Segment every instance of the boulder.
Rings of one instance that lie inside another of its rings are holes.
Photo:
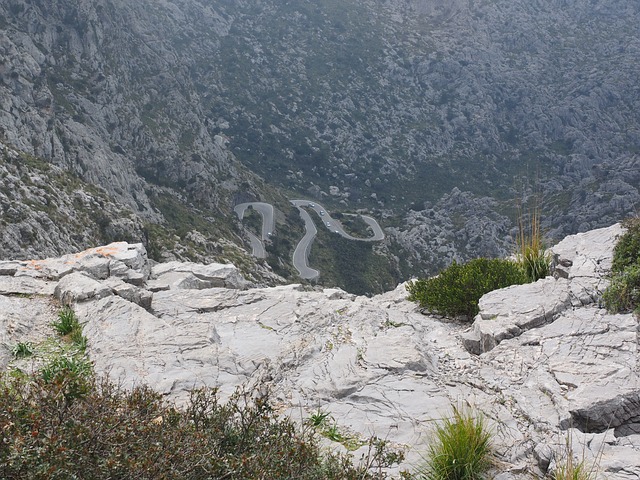
[[[110,277],[105,283],[105,285],[109,286],[114,294],[119,296],[124,299],[136,304],[147,310],[151,308],[153,293],[146,289],[140,288],[117,277]]]
[[[37,278],[24,276],[15,277],[11,276],[0,276],[0,295],[53,295],[56,284],[57,283]]]
[[[220,264],[214,263],[205,265],[197,263],[172,261],[170,262],[156,264],[153,268],[151,274],[152,279],[149,283],[149,287],[154,290],[175,289],[203,289],[215,287],[220,287],[238,289],[246,288],[248,284],[234,265],[228,264]]]
[[[54,295],[62,304],[69,305],[89,300],[97,300],[112,295],[112,291],[109,286],[94,279],[82,272],[76,272],[66,276],[58,282],[54,291]]]
[[[516,285],[490,292],[481,298],[479,304],[480,312],[476,317],[471,331],[463,336],[464,345],[471,353],[480,354],[490,350],[504,340],[518,336],[529,329],[539,327],[552,321],[558,314],[571,306],[571,300],[569,284],[566,280],[548,277],[530,284]]]
[[[112,267],[118,275],[126,278],[129,274],[138,284],[143,283],[138,278],[147,279],[150,272],[150,267],[146,252],[142,244],[129,244],[125,242],[116,242],[108,245],[89,249],[79,253],[67,255],[57,258],[19,262],[14,275],[19,276],[27,276],[52,280],[58,280],[73,272],[83,272],[95,279],[102,280],[112,275],[111,271]]]

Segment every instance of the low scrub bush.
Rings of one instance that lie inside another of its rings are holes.
[[[465,264],[459,264],[455,262],[436,277],[413,281],[408,284],[409,299],[418,303],[420,307],[437,314],[453,317],[461,317],[471,322],[478,311],[478,302],[482,295],[494,290],[516,284],[526,283],[526,278],[519,264],[510,260],[478,258]]]
[[[250,392],[239,390],[226,402],[221,402],[215,389],[194,390],[185,408],[179,410],[166,402],[161,395],[143,386],[126,391],[106,380],[98,380],[85,370],[67,365],[33,377],[0,376],[0,430],[3,440],[0,444],[0,479],[97,478],[138,479],[212,479],[245,480],[255,479],[340,480],[368,480],[387,478],[381,469],[371,471],[372,464],[356,467],[349,456],[330,454],[321,449],[313,428],[302,428],[278,416],[265,398],[252,396]],[[71,399],[67,394],[67,383],[77,380],[76,374],[84,377],[87,388]],[[386,452],[384,444],[374,443],[373,447],[378,459],[389,462],[398,458]]]
[[[603,292],[603,301],[606,307],[610,312],[619,313],[634,311],[640,304],[640,265],[633,265],[626,268],[621,272],[612,275],[610,286]]]
[[[627,267],[635,265],[640,265],[640,217],[625,220],[621,225],[627,230],[618,240],[614,249],[614,254],[612,264],[612,272],[617,273],[621,272]]]
[[[621,313],[634,311],[640,314],[640,218],[634,218],[622,222],[627,231],[619,238],[614,250],[610,285],[603,294],[603,303],[610,312]]]
[[[453,417],[445,419],[436,425],[433,440],[429,447],[425,464],[420,473],[420,478],[427,480],[474,480],[483,478],[484,473],[492,466],[491,441],[491,434],[482,415],[474,415],[471,411],[453,407]]]

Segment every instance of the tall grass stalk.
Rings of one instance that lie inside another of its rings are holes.
[[[529,282],[534,282],[549,275],[550,256],[546,251],[542,235],[540,224],[540,214],[537,205],[526,216],[519,207],[518,233],[517,238],[517,251],[516,256]]]
[[[551,478],[554,480],[595,480],[600,460],[604,446],[603,442],[597,455],[594,464],[590,466],[585,459],[584,451],[580,460],[576,459],[573,449],[573,443],[571,434],[570,432],[565,444],[565,451],[561,458],[556,462],[556,466]]]

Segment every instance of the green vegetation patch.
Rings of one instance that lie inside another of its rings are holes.
[[[94,478],[229,479],[370,480],[388,478],[381,469],[397,458],[382,445],[377,456],[381,466],[374,474],[371,469],[378,464],[354,465],[350,456],[329,453],[321,448],[313,429],[297,427],[287,418],[281,419],[266,399],[246,390],[239,390],[226,402],[221,402],[215,389],[193,390],[185,408],[178,409],[164,400],[162,395],[142,385],[126,391],[106,379],[97,379],[90,371],[65,365],[61,359],[54,374],[30,377],[4,375],[0,377],[0,427],[4,440],[0,446],[0,478],[86,478],[87,472]],[[77,385],[79,377],[83,379],[82,388],[69,392],[70,385]]]
[[[375,247],[377,242],[357,241],[346,239],[336,233],[331,232],[326,228],[319,226],[317,236],[312,247],[309,262],[310,266],[320,271],[319,283],[329,286],[336,286],[348,292],[360,295],[372,295],[393,289],[400,281],[399,274],[388,257],[377,253]]]
[[[519,218],[519,229],[517,237],[517,258],[524,272],[526,278],[528,282],[534,282],[549,275],[551,259],[550,255],[545,248],[540,227],[540,217],[538,209],[534,209],[530,214],[526,216],[520,213]]]
[[[525,284],[527,280],[520,264],[509,260],[479,258],[464,264],[459,264],[454,261],[452,265],[433,278],[416,280],[408,283],[409,300],[417,302],[420,307],[434,313],[451,317],[460,317],[470,322],[479,311],[478,302],[482,295],[494,290],[517,284]]]
[[[279,221],[277,216],[276,232],[265,244],[265,248],[267,252],[267,262],[271,267],[275,273],[293,281],[299,281],[297,270],[293,267],[292,262],[293,253],[298,243],[305,233],[304,224],[297,209],[289,204],[284,204],[279,207],[285,216],[283,221]],[[255,210],[253,216],[260,216]],[[261,220],[260,227],[257,231],[261,232]]]
[[[446,418],[436,425],[433,440],[428,449],[426,464],[421,472],[420,478],[431,480],[474,480],[484,478],[484,473],[492,466],[491,443],[491,434],[483,417],[479,414],[475,415],[470,411],[454,407],[452,418]]]
[[[370,226],[365,222],[361,215],[353,214],[345,214],[335,213],[333,215],[343,226],[349,234],[357,238],[367,238],[372,237],[374,233]]]
[[[610,312],[619,313],[634,312],[640,315],[640,218],[632,218],[623,222],[623,226],[627,230],[619,239],[614,249],[610,284],[603,294],[603,303]]]
[[[19,342],[11,348],[11,352],[14,358],[24,358],[33,355],[34,351],[34,345],[30,342]]]
[[[51,325],[57,333],[61,336],[67,337],[72,344],[80,350],[82,351],[86,350],[87,340],[82,331],[82,326],[79,322],[75,313],[70,307],[66,306],[59,311],[57,320],[51,323]]]

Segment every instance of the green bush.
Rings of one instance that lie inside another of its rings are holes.
[[[612,275],[610,286],[603,292],[603,301],[606,308],[611,312],[629,312],[635,310],[640,304],[640,265],[632,265],[625,268],[620,272]]]
[[[106,380],[99,380],[82,369],[62,365],[48,374],[31,377],[0,376],[0,461],[0,479],[69,479],[73,478],[156,479],[217,479],[240,480],[263,479],[334,480],[369,480],[387,478],[381,468],[374,472],[376,465],[354,466],[350,457],[325,452],[320,446],[313,428],[301,428],[274,412],[266,398],[255,396],[245,390],[239,390],[226,402],[221,402],[215,389],[194,390],[185,408],[179,410],[166,402],[161,395],[143,386],[126,391]],[[76,373],[84,378],[87,389],[73,399],[67,396],[67,382],[77,380]],[[374,452],[381,463],[396,460],[383,443],[372,442]]]
[[[612,273],[621,273],[627,267],[635,265],[640,265],[640,217],[625,220],[621,225],[627,230],[619,239],[614,249],[614,255],[612,265]]]
[[[459,264],[454,261],[452,265],[433,278],[416,280],[408,283],[409,300],[418,302],[420,307],[441,315],[453,317],[464,317],[471,322],[478,311],[478,302],[482,295],[494,290],[516,284],[527,283],[522,269],[518,263],[503,259],[493,259],[479,258],[464,264]]]
[[[453,407],[453,418],[445,419],[436,425],[433,442],[430,444],[425,465],[420,472],[421,478],[427,480],[471,480],[480,479],[492,464],[491,445],[491,435],[482,416],[478,415],[474,416],[472,412]]]
[[[621,313],[635,311],[640,314],[640,217],[624,221],[623,225],[627,230],[620,238],[615,246],[612,265],[611,282],[609,286],[603,293],[603,304],[610,312]]]

